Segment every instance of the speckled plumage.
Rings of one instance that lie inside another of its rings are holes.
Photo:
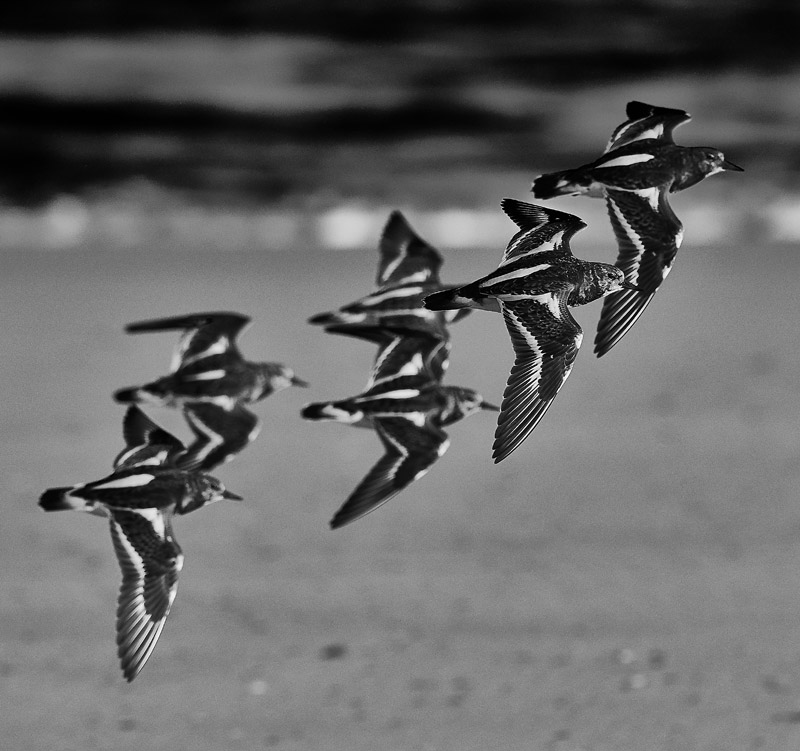
[[[259,435],[260,423],[256,415],[245,407],[289,386],[308,386],[290,368],[278,363],[250,362],[244,359],[236,344],[237,337],[250,323],[249,317],[237,313],[223,312],[209,312],[131,323],[125,329],[130,333],[158,332],[176,330],[183,332],[173,355],[170,374],[142,386],[118,390],[113,397],[121,403],[141,403],[181,408],[195,439],[179,461],[182,468],[204,471],[210,470],[229,460]]]
[[[333,517],[331,527],[337,528],[356,520],[383,504],[415,480],[423,476],[450,445],[444,428],[481,409],[496,409],[472,389],[440,384],[450,345],[434,335],[392,335],[363,332],[365,336],[381,345],[364,393],[342,400],[309,404],[301,411],[304,419],[320,421],[328,420],[375,429],[386,451]]]
[[[520,229],[511,239],[496,270],[472,283],[451,291],[437,293],[425,299],[425,305],[435,309],[469,307],[502,312],[516,356],[505,390],[493,446],[494,462],[503,460],[522,443],[543,417],[571,370],[582,340],[581,328],[569,312],[568,306],[583,305],[624,287],[623,271],[613,265],[583,261],[574,257],[569,246],[570,237],[586,225],[573,215],[510,199],[503,199],[502,208]]]
[[[115,458],[113,473],[99,480],[72,486],[47,489],[38,503],[46,511],[79,510],[108,518],[115,551],[122,573],[116,621],[118,653],[124,677],[131,682],[146,664],[160,636],[176,594],[179,574],[183,566],[184,556],[174,536],[172,522],[174,516],[189,513],[217,500],[241,498],[227,490],[216,478],[203,474],[181,470],[175,465],[183,450],[183,443],[151,421],[135,404],[128,409],[122,426],[127,447]]]
[[[308,323],[323,326],[328,333],[348,334],[348,327],[357,327],[362,331],[371,328],[391,328],[448,338],[447,325],[464,316],[465,310],[454,313],[429,311],[422,306],[422,300],[428,294],[447,287],[442,285],[439,274],[443,261],[440,253],[417,234],[400,211],[393,211],[384,227],[379,244],[379,261],[376,279],[377,289],[372,293],[336,310],[311,317]]]
[[[595,161],[570,170],[541,175],[534,180],[532,188],[535,197],[546,199],[561,195],[585,195],[605,198],[608,212],[618,246],[617,265],[625,272],[626,280],[639,289],[621,291],[608,296],[604,302],[593,350],[599,357],[608,352],[627,332],[643,312],[670,271],[683,236],[683,226],[668,203],[667,194],[683,190],[720,171],[741,171],[740,167],[728,161],[719,149],[708,147],[686,147],[675,144],[672,134],[676,127],[690,120],[691,116],[682,110],[655,106],[632,100],[626,107],[628,120],[616,128],[602,156]]]
[[[237,336],[250,324],[250,318],[237,313],[223,312],[208,312],[144,321],[130,324],[124,329],[129,333],[142,333],[181,330],[183,333],[174,353],[169,374],[143,386],[118,390],[113,396],[117,401],[125,403],[148,403],[163,406],[175,407],[198,402],[211,403],[226,407],[234,403],[253,403],[292,385],[306,386],[305,382],[295,376],[291,369],[279,363],[249,362],[243,358],[236,343]]]

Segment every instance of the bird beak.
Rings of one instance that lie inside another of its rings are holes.
[[[621,286],[625,289],[644,293],[645,292],[642,288],[631,283],[626,281],[621,282]]]
[[[722,161],[722,166],[724,170],[735,171],[744,171],[743,168],[733,163],[726,159]]]
[[[499,412],[501,408],[493,404],[483,401],[480,406],[482,409],[486,410],[495,411]]]
[[[304,387],[308,387],[309,383],[295,376],[291,377],[291,384],[295,386]]]
[[[242,497],[225,489],[222,494],[224,499],[242,501],[243,499]]]

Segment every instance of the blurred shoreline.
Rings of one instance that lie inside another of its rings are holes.
[[[107,251],[121,251],[151,247],[159,252],[182,251],[294,251],[304,248],[323,248],[334,250],[374,248],[391,210],[398,207],[358,201],[330,205],[318,210],[294,208],[252,208],[206,207],[178,203],[168,195],[160,206],[154,205],[151,199],[139,202],[85,202],[75,196],[63,195],[38,208],[0,207],[0,251],[24,250],[68,251],[88,248]],[[680,217],[690,233],[692,245],[792,243],[800,241],[800,196],[775,196],[766,203],[748,204],[709,199],[681,206]],[[514,228],[501,210],[497,206],[467,207],[457,205],[432,209],[403,207],[417,231],[435,246],[449,249],[500,248]],[[602,242],[610,245],[611,237],[602,201],[560,199],[549,204],[582,217],[589,225],[576,243]]]

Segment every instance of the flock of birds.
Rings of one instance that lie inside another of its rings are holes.
[[[644,311],[670,271],[682,238],[682,227],[667,201],[668,193],[682,190],[722,170],[742,171],[715,148],[677,146],[672,130],[691,118],[685,111],[630,101],[625,122],[616,128],[602,156],[587,165],[536,177],[531,191],[540,200],[573,193],[604,198],[619,250],[615,265],[576,259],[569,248],[570,238],[586,225],[574,215],[507,198],[500,205],[517,227],[496,270],[464,286],[446,286],[440,282],[441,255],[415,232],[398,210],[391,213],[380,240],[376,292],[338,309],[309,319],[327,332],[360,338],[377,345],[377,353],[364,390],[354,397],[305,405],[302,418],[374,428],[385,452],[331,519],[334,529],[368,514],[427,472],[450,445],[445,428],[480,410],[499,411],[492,456],[497,463],[514,451],[539,423],[570,373],[582,341],[582,330],[568,309],[605,297],[593,350],[600,357],[617,344]],[[212,312],[128,324],[128,333],[182,331],[169,374],[142,386],[117,390],[115,400],[129,405],[122,422],[125,447],[113,462],[113,472],[101,480],[45,490],[38,503],[46,511],[75,509],[107,517],[122,576],[116,621],[118,653],[124,677],[131,682],[143,668],[156,645],[174,599],[184,558],[173,533],[172,518],[222,499],[242,500],[208,473],[236,455],[257,436],[260,421],[246,406],[288,386],[308,386],[283,364],[247,362],[238,350],[236,340],[251,319],[238,313]],[[501,312],[516,356],[499,408],[470,388],[441,384],[452,351],[448,328],[473,309]],[[188,447],[145,414],[138,404],[181,408],[194,440]]]

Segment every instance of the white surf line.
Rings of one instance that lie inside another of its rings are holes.
[[[318,212],[303,209],[219,210],[181,206],[167,207],[155,214],[132,207],[86,202],[74,196],[60,196],[43,207],[32,209],[9,206],[0,208],[0,251],[27,248],[65,251],[90,247],[118,250],[163,243],[166,235],[170,246],[192,249],[295,251],[299,248],[316,246],[333,250],[377,249],[383,228],[392,210],[399,207],[419,235],[439,250],[482,249],[498,258],[517,229],[497,205],[470,208],[450,207],[417,210],[413,207],[346,203]],[[788,194],[757,204],[744,201],[694,201],[679,193],[670,198],[694,245],[741,241],[741,234],[754,226],[761,226],[769,242],[800,242],[800,194]],[[548,201],[548,206],[577,215],[589,225],[574,242],[580,257],[580,247],[597,242],[609,243],[607,214],[603,202],[565,198]]]

